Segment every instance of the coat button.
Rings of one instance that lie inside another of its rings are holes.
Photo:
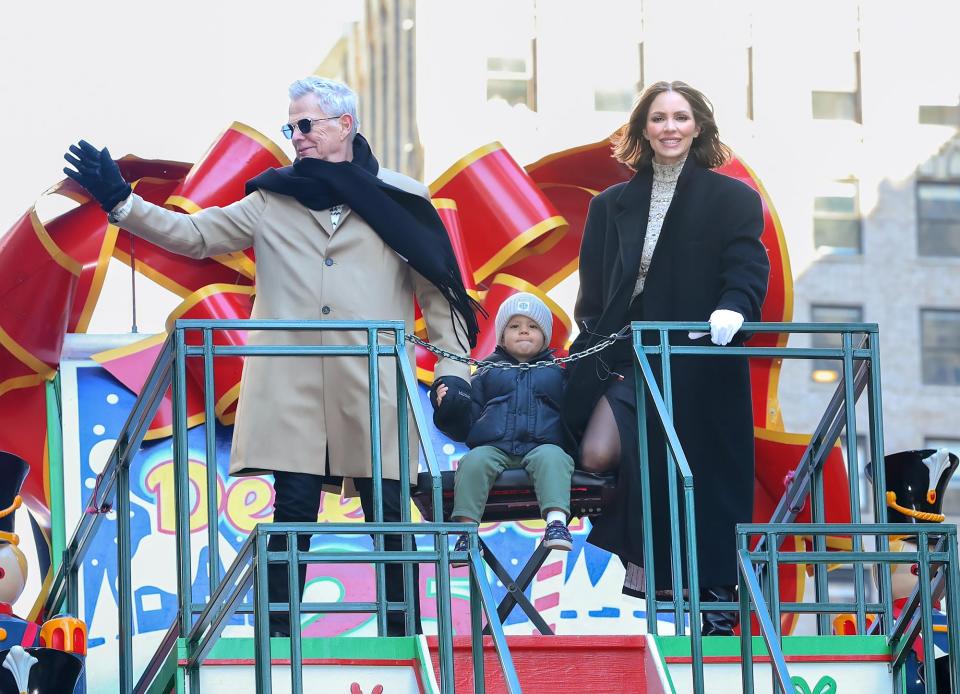
[[[332,258],[326,258],[325,261],[324,260],[326,266],[331,266],[335,263],[334,262]]]
[[[326,305],[324,305],[321,310],[322,314],[326,315],[330,313],[331,311],[330,307]]]

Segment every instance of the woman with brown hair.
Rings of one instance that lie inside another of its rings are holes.
[[[574,315],[581,331],[570,352],[581,352],[635,320],[710,322],[710,340],[719,346],[742,341],[742,322],[759,320],[770,267],[760,236],[764,224],[759,195],[741,182],[712,171],[732,154],[720,139],[710,103],[703,94],[682,82],[657,82],[643,92],[626,125],[612,137],[614,157],[637,172],[629,181],[608,188],[591,200],[580,253],[580,288]],[[672,361],[674,424],[694,477],[700,594],[703,601],[733,601],[737,582],[735,524],[751,521],[754,475],[751,394],[747,358],[724,356],[679,356]],[[628,570],[623,592],[637,596],[645,592],[636,400],[631,342],[627,339],[593,356],[574,362],[563,413],[571,433],[580,442],[579,463],[584,470],[599,472],[619,468],[618,502],[595,522],[588,541],[619,556]],[[648,395],[646,412],[652,500],[655,584],[658,592],[670,589],[670,532],[667,475],[676,471],[667,461],[663,431]],[[737,613],[704,613],[704,635],[732,634]],[[703,344],[698,334],[671,335],[672,345]],[[650,357],[659,382],[659,358]],[[645,334],[645,342],[655,341],[655,335]]]

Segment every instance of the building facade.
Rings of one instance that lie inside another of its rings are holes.
[[[473,148],[498,140],[524,165],[554,151],[603,139],[625,121],[637,92],[654,81],[681,79],[704,91],[714,103],[723,139],[749,164],[766,186],[784,228],[794,276],[794,321],[862,321],[880,324],[886,452],[941,445],[960,453],[960,47],[953,34],[960,21],[960,6],[952,0],[920,0],[909,4],[852,0],[694,2],[679,6],[666,0],[592,0],[518,0],[394,2],[367,0],[367,18],[357,31],[368,38],[353,42],[359,72],[353,78],[366,98],[366,129],[385,160],[428,182]],[[787,431],[811,432],[837,383],[837,363],[803,361],[783,365],[780,394]],[[572,310],[577,280],[574,276],[550,292],[563,305]],[[830,337],[794,336],[790,345],[835,345]],[[385,78],[395,81],[393,89],[415,90],[399,102],[388,88],[370,86]],[[950,514],[960,518],[960,478],[948,500]],[[412,144],[419,156],[391,159],[395,149]],[[398,58],[383,46],[402,45],[409,51]],[[865,435],[867,421],[862,406],[857,431]],[[871,456],[863,437],[859,465]]]

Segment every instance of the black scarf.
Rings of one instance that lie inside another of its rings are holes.
[[[323,210],[339,204],[345,204],[366,221],[377,234],[416,271],[438,288],[450,305],[452,321],[458,313],[471,347],[475,347],[479,328],[475,311],[486,314],[481,306],[466,292],[450,239],[441,219],[431,203],[418,195],[403,191],[377,178],[379,165],[364,137],[357,133],[353,142],[353,161],[335,163],[313,158],[299,159],[291,166],[268,170],[247,182],[246,195],[260,189],[292,197],[311,210]]]

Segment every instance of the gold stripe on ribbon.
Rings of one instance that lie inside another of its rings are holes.
[[[42,375],[34,374],[30,374],[8,379],[0,383],[0,396],[12,391],[37,385],[48,379]]]
[[[291,160],[276,143],[258,131],[249,126],[240,122],[234,122],[229,128],[248,137],[256,142],[269,151],[278,161],[283,166],[291,165]]]
[[[156,440],[171,437],[173,434],[173,424],[148,430],[144,436],[144,440]],[[187,430],[205,422],[205,415],[201,413],[187,418]]]
[[[601,146],[610,146],[609,140],[601,140],[601,141],[575,147],[547,155],[523,168],[529,174],[545,165],[557,160],[568,158],[573,155],[583,152],[591,151]]]
[[[133,269],[172,293],[182,297],[189,295],[190,290],[152,268],[138,258]],[[115,246],[112,255],[129,267],[132,263],[131,256]],[[143,177],[131,183],[132,190],[135,192],[139,184],[144,182],[161,183],[166,183],[166,180],[154,177]]]
[[[457,161],[439,176],[429,187],[430,194],[433,195],[442,188],[461,172],[476,161],[485,156],[492,153],[503,149],[503,145],[497,141],[480,147]]]
[[[235,252],[211,257],[211,259],[232,269],[251,280],[255,279],[255,266],[253,261],[242,252]],[[195,214],[205,209],[192,200],[184,196],[172,195],[165,200],[164,206],[176,206],[189,215]]]
[[[170,313],[165,323],[165,327],[168,332],[173,330],[175,320],[206,299],[216,295],[233,293],[237,294],[254,295],[255,287],[225,283],[216,283],[202,287],[194,292]]]
[[[32,226],[36,236],[51,257],[55,262],[75,276],[80,276],[82,269],[81,264],[70,256],[57,245],[47,231],[37,215],[34,207],[31,207],[29,214]]]
[[[578,270],[579,264],[579,257],[576,257],[555,273],[544,280],[539,287],[542,291],[546,292],[551,290],[561,282]]]
[[[203,208],[193,201],[183,196],[177,195],[171,195],[165,201],[164,206],[168,206],[173,205],[179,208],[188,214],[194,214],[203,210]]]
[[[514,261],[519,260],[532,254],[539,254],[541,251],[532,251],[522,254],[524,247],[531,243],[538,237],[550,230],[568,225],[566,221],[562,216],[556,215],[539,222],[514,238],[479,268],[474,271],[474,281],[480,283],[506,264],[508,260]],[[562,234],[557,234],[559,241]]]
[[[100,296],[110,260],[113,255],[119,231],[118,227],[109,223],[104,237],[93,278],[88,292],[86,301],[78,319],[75,330],[78,334],[87,332],[92,315]]]
[[[16,359],[34,371],[45,380],[52,379],[56,372],[56,368],[52,368],[36,357],[23,347],[0,326],[0,345],[7,349]]]
[[[767,207],[775,228],[777,241],[780,253],[781,269],[783,277],[784,305],[782,315],[777,320],[787,322],[793,319],[794,292],[792,272],[782,224],[776,211],[771,202]],[[773,359],[768,372],[767,403],[765,410],[767,426],[781,429],[784,427],[779,399],[779,385],[782,363],[782,359]],[[761,196],[764,201],[773,201],[767,191],[755,173],[743,160],[739,160],[744,169],[749,173]],[[783,347],[787,345],[788,334],[780,333],[777,338],[776,347]]]
[[[750,175],[763,200],[768,202],[767,209],[771,216],[776,232],[776,236],[780,253],[781,269],[783,275],[784,291],[784,305],[782,315],[777,319],[786,322],[791,321],[793,316],[794,296],[793,279],[788,250],[786,246],[784,232],[780,218],[772,204],[772,198],[754,171],[743,160],[738,158],[739,162]],[[777,346],[787,346],[787,336],[780,336]]]
[[[37,622],[41,621],[43,613],[44,605],[46,598],[49,594],[53,581],[53,565],[52,562],[44,577],[40,591],[34,604],[27,616],[27,620],[31,622]],[[44,529],[43,533],[46,539],[46,532]],[[47,540],[49,545],[49,538]]]
[[[425,369],[417,365],[416,370],[416,378],[418,382],[430,384],[434,379],[434,372]]]
[[[247,255],[242,252],[236,252],[228,254],[220,255],[211,257],[211,259],[216,261],[238,272],[238,273],[251,280],[255,280],[255,264]]]
[[[142,260],[138,258],[134,269],[138,272],[164,288],[180,297],[185,297],[191,295],[191,290],[185,286],[181,285],[168,276],[156,271]],[[113,257],[130,266],[132,261],[130,255],[116,247],[113,252]]]
[[[541,191],[554,188],[570,188],[584,191],[593,196],[599,195],[600,191],[583,186],[571,184],[552,183],[537,184]]]
[[[552,234],[545,234],[540,243],[533,243],[521,249],[513,256],[509,258],[509,265],[519,262],[529,257],[544,255],[554,248],[566,235],[569,230],[568,223],[564,217],[558,215],[542,221],[535,226],[534,229],[544,227],[549,228],[551,222],[559,220],[559,224],[555,225],[556,232]]]
[[[167,336],[161,333],[127,345],[100,352],[91,356],[90,359],[97,363],[102,364],[135,354],[164,342]]]
[[[44,499],[49,509],[51,500],[50,481],[49,448],[49,438],[45,437],[44,441],[43,460],[43,477]]]
[[[425,319],[421,316],[421,317],[416,319],[414,326],[414,333],[417,335],[423,335],[427,334],[427,328]]]
[[[240,383],[237,383],[227,391],[223,395],[215,404],[214,407],[216,416],[225,424],[233,424],[236,415],[235,411],[229,415],[223,415],[231,405],[238,400],[240,389]]]

